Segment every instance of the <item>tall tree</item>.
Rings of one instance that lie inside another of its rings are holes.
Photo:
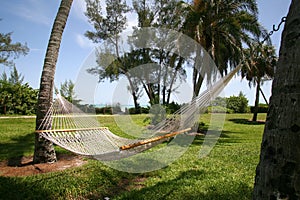
[[[164,49],[170,49],[173,44],[165,43],[169,38],[167,31],[159,31],[160,29],[154,33],[145,38],[145,32],[143,32],[143,40],[136,39],[130,43],[134,49],[139,49],[140,57],[143,57],[144,64],[149,63],[155,63],[155,68],[152,64],[152,71],[149,70],[140,77],[140,81],[149,99],[151,105],[160,103],[167,104],[170,102],[171,93],[176,90],[175,85],[176,80],[184,80],[186,74],[183,68],[184,59],[178,55],[171,52],[167,52],[163,50],[161,45],[164,44]],[[143,0],[141,1],[133,1],[133,7],[138,16],[138,27],[133,27],[136,33],[146,27],[152,27],[165,28],[180,31],[182,27],[182,16],[179,9],[177,0]],[[158,45],[160,49],[156,48]],[[149,44],[145,45],[145,42]],[[144,48],[146,46],[150,48]],[[150,43],[152,46],[149,47]]]
[[[136,110],[139,110],[139,106],[138,102],[139,94],[138,87],[134,83],[135,79],[128,74],[128,70],[132,65],[128,60],[128,55],[123,55],[125,52],[121,52],[120,45],[120,34],[126,29],[127,25],[126,26],[127,20],[126,13],[130,11],[130,9],[124,0],[106,0],[106,4],[105,15],[103,13],[99,0],[86,0],[87,6],[87,10],[85,14],[89,19],[89,22],[94,26],[94,31],[87,31],[85,35],[91,40],[95,43],[104,43],[106,47],[99,52],[97,56],[97,62],[98,66],[93,68],[88,69],[88,72],[99,76],[99,81],[103,81],[103,79],[108,78],[113,81],[117,79],[122,75],[126,77],[129,83],[129,91],[131,92]],[[107,62],[107,58],[112,58],[112,56],[117,57],[117,59],[111,59]],[[115,61],[107,66],[107,65],[111,60]]]
[[[24,80],[24,76],[18,72],[16,67],[14,66],[9,78],[8,79],[9,82],[13,84],[18,84],[16,83],[22,84]]]
[[[53,88],[54,78],[57,60],[59,53],[60,46],[63,32],[67,21],[73,0],[61,0],[61,1],[52,29],[44,61],[44,64],[40,82],[40,88],[38,98],[37,114],[36,123],[36,129],[38,130],[40,125],[50,106],[53,99]],[[47,163],[54,162],[57,160],[55,151],[52,143],[44,138],[39,134],[35,134],[35,143],[34,156],[33,163]]]
[[[272,87],[272,92],[261,148],[260,160],[256,170],[253,199],[257,200],[264,199],[300,199],[300,121],[300,57],[300,0],[292,0],[282,36],[279,58]]]
[[[248,59],[245,60],[242,65],[242,75],[243,79],[245,77],[249,82],[249,86],[253,85],[256,86],[256,90],[254,110],[252,121],[257,121],[258,108],[259,104],[259,96],[261,89],[261,84],[263,84],[264,78],[272,78],[274,74],[274,70],[277,62],[277,59],[274,47],[269,45],[265,45],[258,43],[251,49],[246,49],[245,51],[245,55]]]
[[[11,60],[17,58],[21,55],[26,55],[29,51],[29,49],[26,44],[22,44],[18,42],[14,43],[13,43],[11,38],[12,32],[8,33],[5,34],[1,33],[0,34],[0,64],[2,64],[8,66],[13,66],[14,64],[13,60]]]
[[[250,45],[252,42],[252,35],[258,35],[265,32],[257,21],[258,8],[257,10],[256,0],[194,0],[192,4],[186,7],[189,11],[186,18],[185,29],[185,33],[200,43],[203,48],[209,53],[220,71],[227,73],[228,64],[232,67],[236,67],[243,57],[243,44]],[[195,65],[193,74],[194,94],[198,96],[203,80],[203,75],[205,73],[200,71],[204,69],[199,68],[199,63],[195,61]],[[196,61],[200,59],[197,57]]]
[[[75,84],[70,80],[65,80],[62,84],[61,82],[60,88],[55,88],[56,93],[58,93],[62,96],[67,100],[72,103],[76,105],[79,105],[79,102],[82,100],[77,99],[74,88],[75,88]]]

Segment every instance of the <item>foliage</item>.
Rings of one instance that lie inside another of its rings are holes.
[[[139,105],[138,110],[135,108],[129,108],[127,112],[125,110],[126,113],[133,114],[148,114],[149,112],[149,107],[144,107],[140,106]]]
[[[248,100],[242,92],[239,92],[241,93],[237,96],[231,96],[226,100],[227,106],[227,108],[231,109],[234,113],[245,113],[249,112],[248,104]]]
[[[7,80],[9,83],[14,84],[22,84],[24,80],[24,76],[23,76],[18,72],[16,67],[14,65],[13,70],[10,74],[10,76]],[[3,73],[2,77],[4,78],[1,80],[5,81],[6,80],[5,77],[7,77],[6,73]]]
[[[175,82],[184,80],[186,75],[182,67],[183,63],[183,59],[171,52],[164,52],[154,48],[143,48],[145,43],[150,42],[163,43],[160,33],[156,33],[148,38],[143,36],[143,39],[132,40],[132,38],[137,37],[140,28],[152,26],[161,27],[167,27],[171,28],[180,25],[179,20],[181,17],[176,9],[177,1],[155,0],[153,2],[145,0],[143,1],[133,1],[133,8],[131,9],[126,5],[125,1],[106,1],[106,15],[104,15],[100,5],[100,1],[96,0],[87,0],[87,10],[86,14],[95,31],[87,31],[86,36],[94,42],[98,43],[103,42],[105,46],[98,55],[97,62],[99,66],[88,69],[89,73],[99,76],[100,81],[107,78],[111,81],[118,80],[120,76],[125,76],[128,80],[129,84],[128,89],[132,95],[136,111],[139,110],[138,100],[143,94],[143,90],[147,95],[151,105],[157,104],[162,101],[164,105],[169,103],[171,94],[176,89]],[[120,33],[126,28],[126,14],[128,11],[137,13],[138,27],[133,27],[134,31],[133,37],[129,38],[128,41],[131,48],[131,52],[121,52],[119,37]],[[146,63],[151,63],[152,72],[147,65],[148,72],[135,74],[131,70]],[[149,39],[153,39],[153,41],[146,41]],[[115,56],[119,59],[114,59]]]
[[[273,78],[274,74],[274,70],[276,66],[278,58],[277,58],[276,54],[275,49],[273,46],[267,45],[263,45],[259,43],[255,43],[252,48],[246,49],[244,51],[245,55],[247,59],[246,60],[243,64],[242,67],[242,77],[247,79],[249,82],[249,86],[251,86],[251,84],[256,85],[258,81],[261,82],[263,78]]]
[[[249,124],[243,123],[249,119],[250,114],[232,114],[227,116],[222,134],[217,144],[212,151],[207,157],[201,159],[198,157],[200,149],[204,139],[203,136],[196,136],[195,140],[184,155],[167,167],[156,171],[140,174],[130,174],[111,169],[101,162],[93,160],[88,160],[88,163],[79,167],[51,173],[39,174],[33,176],[17,177],[6,177],[0,176],[0,199],[39,199],[47,197],[47,199],[103,199],[107,197],[111,199],[143,199],[147,200],[154,199],[172,199],[176,200],[187,199],[201,199],[206,200],[217,199],[240,199],[242,200],[251,199],[256,165],[259,157],[259,152],[264,124]],[[0,148],[0,160],[13,160],[14,157],[31,156],[34,145],[32,130],[34,130],[35,122],[34,118],[26,119],[20,118],[18,119],[0,119],[0,143],[2,148]],[[98,118],[101,124],[108,127],[114,132],[118,132],[113,116],[99,116]],[[133,121],[137,124],[142,124],[144,115],[133,115]],[[204,124],[208,124],[212,115],[204,114],[200,120]],[[61,153],[66,153],[66,151],[56,148]],[[262,115],[260,119],[263,120],[266,116]]]
[[[108,105],[104,107],[98,108],[100,107],[95,107],[95,110],[96,114],[115,114],[122,113],[122,111],[119,103],[117,103],[113,105]]]
[[[173,101],[172,102],[166,105],[165,104],[166,109],[166,113],[168,114],[172,114],[179,110],[181,107],[182,106],[177,103]]]
[[[251,106],[250,108],[250,112],[253,113],[255,112],[260,113],[267,113],[268,111],[268,107],[269,109],[268,105],[262,105],[264,106],[259,106],[257,107],[257,111],[254,110],[256,109],[255,106]]]
[[[226,107],[227,105],[227,98],[225,97],[217,97],[211,102],[211,106],[215,106]]]
[[[98,0],[86,0],[87,10],[84,14],[88,17],[89,21],[94,27],[95,31],[87,31],[85,35],[95,43],[101,42],[103,40],[110,40],[115,46],[117,42],[119,35],[122,31],[126,29],[127,16],[126,18],[125,14],[129,11],[129,7],[126,5],[126,1],[122,0],[106,0],[106,14],[104,15],[102,11],[100,1]]]
[[[0,113],[3,114],[20,114],[25,115],[34,114],[36,110],[37,97],[38,91],[30,87],[28,83],[22,84],[24,77],[20,75],[15,67],[11,73],[9,78],[7,78],[7,76],[5,72],[3,73],[1,78],[0,81]]]
[[[243,63],[242,68],[242,78],[246,77],[246,78],[249,82],[249,86],[253,85],[255,86],[256,84],[256,92],[255,105],[252,111],[254,112],[252,120],[256,122],[257,116],[258,111],[259,113],[259,93],[261,90],[261,84],[263,84],[265,78],[267,80],[273,78],[274,74],[274,71],[277,63],[277,59],[274,47],[269,45],[265,45],[258,43],[253,45],[255,46],[251,49],[246,49],[245,52],[247,58],[245,62]]]
[[[230,114],[235,112],[231,109],[221,106],[210,106],[208,107],[206,112],[209,113],[230,113]]]
[[[97,108],[96,106],[95,110],[96,114],[110,114],[111,116],[112,112],[112,107],[110,106],[104,106],[106,107]]]
[[[70,102],[76,105],[80,105],[79,104],[81,100],[77,99],[75,98],[77,98],[74,90],[75,84],[70,80],[66,80],[65,82],[61,83],[59,91],[59,93],[57,88],[55,88],[56,92],[58,93]]]
[[[226,73],[228,69],[228,65],[231,67],[236,67],[243,58],[243,50],[244,46],[251,46],[253,39],[259,35],[265,35],[266,31],[262,27],[257,20],[258,10],[257,5],[255,0],[243,0],[239,1],[231,0],[196,0],[184,7],[187,12],[185,20],[185,33],[198,42],[211,56],[219,70]],[[196,96],[199,94],[200,88],[203,82],[203,76],[199,73],[202,69],[198,69],[195,65],[193,78],[194,88],[194,92]],[[211,72],[208,72],[209,77]]]
[[[241,93],[237,96],[225,97],[216,97],[216,99],[212,101],[210,105],[207,110],[208,113],[212,113],[210,112],[217,113],[245,113],[249,112],[248,104],[248,100],[242,92],[239,92]]]
[[[29,51],[29,49],[26,44],[22,44],[18,42],[14,43],[13,43],[11,38],[12,34],[12,32],[4,34],[5,33],[0,33],[0,64],[2,64],[8,66],[14,66],[14,63],[12,59],[16,59],[17,58],[21,55],[26,55]]]

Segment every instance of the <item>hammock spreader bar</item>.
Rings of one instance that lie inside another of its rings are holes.
[[[191,130],[191,128],[187,128],[187,129],[182,130],[170,133],[165,135],[159,136],[152,138],[141,141],[134,143],[126,145],[121,146],[120,149],[121,150],[127,150],[143,145],[158,141],[168,138],[173,137],[179,134],[187,132]]]

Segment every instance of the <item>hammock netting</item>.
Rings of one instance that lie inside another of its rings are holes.
[[[77,154],[96,158],[100,158],[104,160],[114,160],[130,156],[146,150],[154,146],[179,134],[182,134],[190,131],[199,118],[200,113],[204,111],[211,101],[216,98],[239,69],[239,66],[227,75],[219,80],[214,84],[175,113],[135,139],[132,139],[121,137],[113,133],[106,127],[100,127],[96,115],[87,114],[58,94],[55,100],[48,111],[36,133],[40,134],[47,139],[59,146]]]

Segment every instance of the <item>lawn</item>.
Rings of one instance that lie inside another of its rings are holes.
[[[90,160],[83,166],[62,171],[25,177],[2,177],[0,171],[0,199],[103,199],[107,197],[111,199],[173,199],[211,199],[251,199],[256,166],[258,162],[260,146],[264,125],[263,123],[249,123],[247,119],[251,119],[251,114],[228,114],[225,123],[220,139],[209,155],[201,159],[198,157],[200,148],[203,141],[204,136],[197,136],[193,143],[185,154],[169,166],[159,170],[151,172],[139,174],[132,174],[118,171],[110,168],[98,161]],[[27,119],[0,119],[0,161],[7,160],[17,157],[32,155],[34,143],[34,135],[33,135],[35,119]],[[113,117],[110,116],[98,117],[103,126],[107,126],[113,131],[119,130],[114,121]],[[143,116],[138,115],[132,119],[139,124],[143,124]],[[208,123],[210,115],[206,114],[201,117],[200,121]],[[262,113],[258,118],[264,120],[266,116]],[[65,153],[65,151],[58,148],[58,153]]]

